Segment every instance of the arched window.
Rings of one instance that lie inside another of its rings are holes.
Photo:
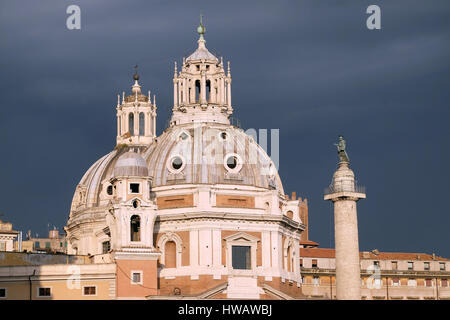
[[[144,113],[141,112],[139,115],[139,134],[140,136],[144,136],[145,134],[145,117]]]
[[[195,96],[195,102],[199,102],[200,100],[201,89],[200,80],[196,80],[195,83],[195,89],[196,87]]]
[[[293,262],[293,253],[292,246],[289,246],[287,252],[287,270],[288,272],[292,272]]]
[[[210,80],[206,80],[206,92],[205,97],[206,95],[206,101],[211,102],[210,100],[211,96],[211,84]]]
[[[131,241],[140,241],[140,217],[137,215],[133,215],[130,220],[130,229]]]
[[[293,213],[290,209],[289,212],[288,210],[286,214],[288,218],[293,219]]]
[[[177,264],[176,263],[176,243],[173,241],[167,241],[165,244],[165,249],[164,247],[165,253],[165,268],[176,268]]]
[[[129,115],[129,131],[132,137],[133,135],[134,137],[134,115],[135,114],[131,113]]]

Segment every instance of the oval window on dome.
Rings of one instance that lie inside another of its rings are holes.
[[[222,132],[218,135],[220,135],[220,137],[222,140],[226,140],[227,138],[227,133],[226,132]]]

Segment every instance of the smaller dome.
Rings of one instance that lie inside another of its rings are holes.
[[[113,173],[114,177],[124,176],[143,177],[147,177],[149,173],[147,164],[145,160],[138,154],[134,152],[127,152],[120,156],[115,165]]]
[[[207,48],[203,46],[199,46],[199,48],[186,59],[186,61],[203,60],[207,60],[211,61],[218,62],[218,59],[206,49]]]

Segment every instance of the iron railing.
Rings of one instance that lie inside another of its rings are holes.
[[[356,182],[353,186],[345,185],[336,185],[338,186],[331,185],[328,187],[324,189],[324,194],[327,195],[340,192],[351,192],[362,193],[366,193],[366,188],[365,186],[357,185]]]

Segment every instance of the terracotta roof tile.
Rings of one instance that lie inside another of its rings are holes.
[[[422,253],[415,253],[393,252],[381,252],[377,255],[371,252],[360,252],[360,259],[386,260],[401,260],[424,261],[432,261],[434,257],[430,254]],[[335,249],[329,248],[300,248],[300,257],[323,258],[335,258]],[[444,258],[439,256],[435,256],[435,261],[450,261],[450,259]]]

